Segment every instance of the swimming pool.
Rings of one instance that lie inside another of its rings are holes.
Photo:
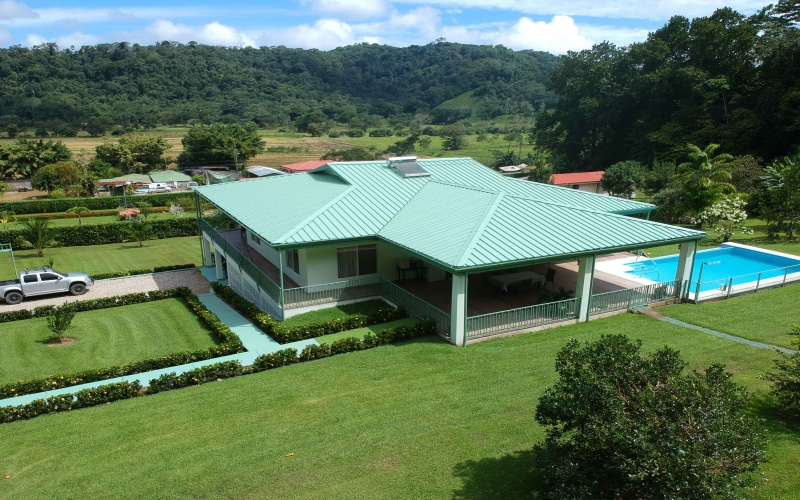
[[[692,273],[691,293],[697,292],[697,279],[703,279],[699,291],[721,290],[726,291],[728,287],[772,280],[780,280],[793,273],[800,273],[800,257],[734,244],[724,244],[719,248],[697,252]],[[626,276],[659,282],[669,281],[675,278],[678,261],[678,255],[671,256],[627,262],[624,266]]]

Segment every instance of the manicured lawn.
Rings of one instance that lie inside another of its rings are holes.
[[[53,258],[53,268],[65,272],[85,272],[89,274],[105,273],[141,269],[151,269],[155,267],[183,264],[201,265],[200,245],[198,237],[179,237],[157,240],[147,240],[141,249],[136,242],[76,247],[50,248],[45,249],[43,258],[36,257],[36,250],[14,250],[18,270],[41,267]],[[8,254],[0,254],[0,279],[13,279],[13,269]]]
[[[391,306],[383,300],[376,299],[312,311],[288,318],[282,323],[288,328],[316,323],[326,322],[345,317],[354,314],[367,314],[382,309],[390,308]]]
[[[746,221],[746,226],[753,230],[753,234],[743,235],[737,232],[731,241],[734,242],[791,254],[796,255],[800,255],[800,239],[789,240],[783,237],[773,240],[767,239],[766,226],[763,220],[755,219],[750,219]],[[665,246],[649,248],[647,250],[651,257],[656,257],[675,254],[679,253],[678,246],[673,244]],[[714,232],[709,229],[704,229],[710,236],[701,241],[699,250],[714,248],[719,246],[720,242]],[[694,226],[684,226],[688,228],[694,229]]]
[[[167,299],[149,303],[132,305],[109,309],[76,313],[72,327],[65,335],[79,338],[77,343],[49,348],[44,341],[51,335],[44,318],[33,319],[0,324],[0,384],[42,377],[50,375],[68,374],[88,369],[120,365],[130,362],[153,358],[177,352],[205,349],[216,344],[211,333],[186,306],[180,299]]]
[[[483,342],[461,349],[434,338],[358,352],[177,391],[0,426],[0,477],[0,498],[86,497],[167,498],[427,498],[529,498],[536,481],[530,474],[532,445],[544,438],[544,431],[534,420],[535,407],[546,386],[555,382],[554,355],[570,338],[595,339],[605,333],[621,333],[643,340],[645,352],[668,345],[679,349],[691,368],[702,368],[715,361],[725,362],[735,379],[756,395],[753,412],[768,418],[767,383],[761,376],[778,354],[723,340],[639,315],[626,314],[573,326]],[[770,444],[764,470],[767,480],[749,495],[754,498],[791,498],[799,489],[800,428],[769,423]]]
[[[367,333],[377,334],[379,332],[391,328],[395,328],[403,326],[412,326],[420,322],[417,318],[406,318],[390,322],[370,326],[333,334],[317,337],[315,340],[321,344],[324,343],[330,344],[335,341],[343,338],[354,337],[362,340]]]
[[[744,338],[783,347],[792,348],[790,332],[792,324],[800,324],[800,311],[798,311],[798,299],[800,295],[800,284],[795,284],[780,288],[767,290],[751,295],[741,296],[697,306],[692,304],[677,304],[662,307],[658,309],[662,314],[694,324]]]

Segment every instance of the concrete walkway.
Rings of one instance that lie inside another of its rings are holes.
[[[794,354],[798,352],[794,350],[772,345],[750,340],[689,323],[673,318],[664,315],[659,312],[648,308],[644,308],[639,311],[640,313],[671,324],[713,335],[724,339],[762,349],[771,350],[776,350],[785,354]]]
[[[131,382],[137,380],[144,386],[148,386],[150,380],[157,378],[164,374],[174,373],[179,375],[188,371],[205,366],[227,361],[238,361],[244,366],[252,365],[257,356],[286,349],[293,348],[300,352],[308,345],[318,345],[315,339],[309,339],[286,344],[280,344],[262,332],[212,293],[198,295],[199,300],[224,323],[242,340],[246,352],[196,362],[182,365],[109,379],[37,393],[14,397],[0,400],[0,406],[17,406],[27,404],[37,399],[42,399],[63,394],[74,393],[84,389],[90,389],[109,384],[127,381]]]

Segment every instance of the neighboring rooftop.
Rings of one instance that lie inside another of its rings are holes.
[[[101,179],[99,182],[100,185],[122,185],[128,182],[135,184],[164,183],[171,182],[186,182],[191,181],[191,177],[181,172],[169,170],[163,171],[155,171],[148,174],[131,174],[109,179]]]
[[[645,214],[655,209],[654,205],[501,176],[473,159],[416,159],[418,167],[431,175],[407,177],[387,161],[329,163],[306,174],[274,176],[249,182],[198,187],[197,192],[276,248],[302,248],[306,246],[358,240],[384,240],[451,270],[483,269],[510,263],[581,255],[693,240],[705,237],[705,233],[629,217],[622,214]]]
[[[322,166],[330,162],[327,160],[311,160],[307,161],[283,165],[282,164],[280,168],[286,172],[295,173],[307,172],[313,170]]]
[[[562,185],[569,185],[593,183],[600,183],[605,171],[592,171],[590,172],[564,173],[560,174],[553,174],[552,178],[555,185],[561,186]]]

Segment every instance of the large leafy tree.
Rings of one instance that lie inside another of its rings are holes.
[[[647,355],[641,353],[641,344],[620,335],[610,335],[593,342],[570,341],[557,355],[555,365],[560,379],[540,398],[536,411],[536,422],[549,427],[545,442],[535,447],[535,466],[543,480],[543,497],[551,498],[726,498],[735,496],[741,487],[752,484],[764,455],[765,440],[757,422],[746,416],[747,396],[744,389],[731,381],[721,365],[713,364],[703,372],[682,373],[686,365],[676,351],[667,347]]]
[[[32,177],[31,183],[34,188],[52,193],[56,189],[63,189],[65,190],[79,181],[79,174],[78,169],[74,162],[67,161],[46,165],[38,169]]]
[[[0,167],[3,171],[3,175],[7,177],[29,177],[44,165],[71,160],[72,154],[61,141],[54,142],[50,141],[45,142],[41,139],[37,141],[30,141],[26,139],[19,139],[15,142],[6,146],[0,146]]]
[[[626,198],[630,198],[634,191],[634,188],[642,181],[643,168],[640,163],[633,161],[626,161],[616,163],[608,167],[605,171],[601,180],[601,186],[613,196]]]
[[[759,214],[768,221],[768,233],[773,234],[783,231],[789,238],[793,237],[800,221],[800,152],[797,155],[774,161],[771,165],[766,168],[761,191],[754,196]]]
[[[184,151],[178,157],[179,167],[186,168],[210,165],[230,165],[238,168],[237,164],[255,156],[263,151],[263,142],[257,134],[257,127],[252,123],[245,126],[234,124],[216,124],[208,126],[200,125],[191,128],[182,140]]]
[[[147,134],[131,133],[121,137],[117,143],[107,142],[96,147],[96,159],[114,168],[118,168],[125,173],[145,173],[155,169],[165,169],[164,153],[171,147],[162,136]]]

